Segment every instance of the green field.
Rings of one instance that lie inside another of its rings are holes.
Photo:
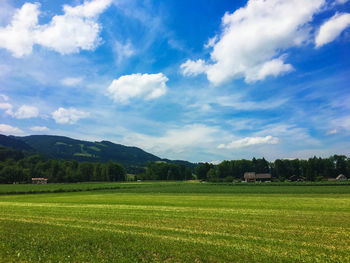
[[[111,190],[15,195],[0,195],[0,262],[7,262],[350,262],[350,185],[322,185],[302,184],[298,185],[238,184],[226,184],[158,182],[152,183],[137,183],[103,184],[118,188]],[[0,192],[11,192],[6,188],[13,187],[12,192],[22,185],[8,186],[0,185]],[[86,184],[72,184],[63,186],[76,187]],[[54,185],[44,186],[30,186],[32,187],[57,187]]]

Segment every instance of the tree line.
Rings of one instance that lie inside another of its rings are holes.
[[[217,165],[209,163],[200,163],[196,165],[194,169],[181,163],[153,162],[149,162],[146,167],[131,167],[135,175],[133,180],[187,180],[196,179],[217,182],[230,182],[243,180],[245,172],[268,173],[272,175],[273,180],[283,181],[288,180],[299,180],[316,181],[331,178],[336,178],[339,174],[343,174],[350,178],[350,158],[343,155],[334,155],[328,158],[320,158],[314,157],[307,160],[297,159],[278,159],[273,162],[269,162],[263,158],[248,160],[243,159],[239,160],[224,161]],[[47,178],[50,183],[78,182],[97,181],[125,181],[127,177],[125,168],[119,164],[111,161],[107,163],[91,162],[80,162],[73,160],[69,161],[63,160],[48,160],[39,155],[32,155],[26,156],[22,152],[0,146],[0,183],[12,183],[17,182],[30,183],[32,178]]]
[[[307,160],[297,159],[278,159],[273,162],[267,162],[264,158],[258,159],[254,158],[251,160],[238,160],[224,161],[217,165],[214,165],[210,163],[199,163],[194,171],[198,179],[212,181],[224,181],[243,180],[245,172],[268,173],[272,175],[273,180],[283,181],[288,180],[294,181],[298,180],[317,181],[330,178],[336,178],[340,173],[350,177],[350,158],[343,155],[334,155],[328,158],[322,158],[314,157]]]

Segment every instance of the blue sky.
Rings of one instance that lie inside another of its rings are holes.
[[[106,140],[138,147],[164,158],[183,159],[196,162],[261,157],[271,160],[278,158],[307,158],[315,155],[350,154],[350,0],[308,0],[192,1],[91,0],[87,1],[20,1],[0,0],[0,133],[22,136],[32,134],[53,134],[88,140]]]

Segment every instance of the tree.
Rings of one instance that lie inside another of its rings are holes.
[[[109,162],[107,165],[107,176],[109,179],[109,181],[125,181],[126,177],[126,173],[123,167],[120,165],[114,162]]]
[[[232,175],[233,174],[232,167],[232,163],[229,161],[224,161],[217,165],[216,170],[216,171],[218,178],[224,178]]]
[[[216,175],[216,173],[214,169],[215,168],[210,168],[209,171],[208,171],[206,176],[207,180],[213,182],[218,181],[218,179]]]
[[[208,171],[215,166],[212,165],[214,164],[204,163],[199,163],[195,169],[195,173],[196,173],[198,179],[202,179],[202,180],[204,179],[205,180],[207,176]]]

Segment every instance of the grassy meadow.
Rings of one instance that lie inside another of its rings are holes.
[[[20,186],[0,186],[0,237],[0,262],[7,262],[350,262],[350,184],[317,185],[309,184],[236,184],[185,183],[171,182],[137,183],[103,184],[99,191],[89,191],[33,194],[3,194],[11,191],[16,192]],[[33,187],[55,187],[56,185],[28,186],[27,192],[31,192]],[[85,184],[71,184],[71,190],[77,187]],[[94,184],[86,184],[92,189],[99,188]],[[115,189],[103,189],[109,187]]]

